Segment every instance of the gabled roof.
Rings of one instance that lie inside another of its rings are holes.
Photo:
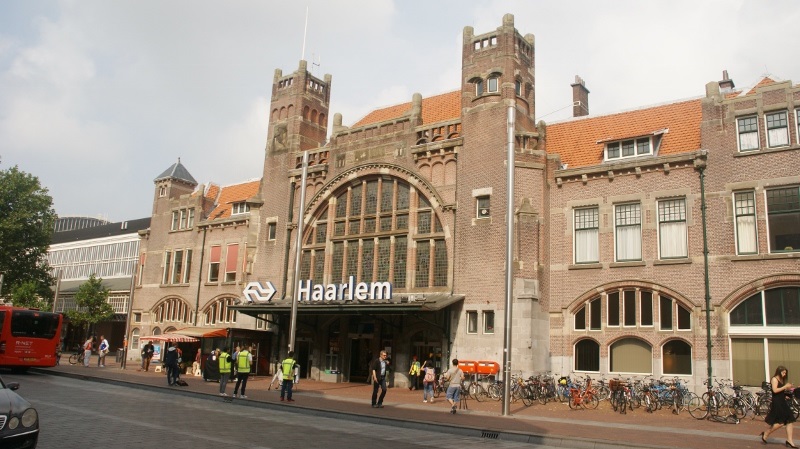
[[[176,163],[172,165],[160,175],[154,179],[154,182],[167,179],[174,179],[186,182],[192,185],[196,186],[198,183],[178,159]]]
[[[757,89],[758,88],[776,83],[777,81],[773,79],[773,78],[769,76],[766,76],[763,78],[744,95],[746,95],[755,94]]]
[[[460,118],[461,114],[461,91],[459,90],[422,99],[422,123],[427,124],[452,120]],[[405,103],[375,110],[369,113],[353,125],[354,128],[402,117],[410,112],[412,107],[412,102]]]
[[[546,132],[546,148],[548,153],[556,153],[560,155],[562,163],[568,164],[569,169],[601,164],[604,158],[604,146],[607,142],[651,135],[662,130],[669,130],[662,137],[658,155],[667,155],[695,151],[700,149],[701,100],[698,98],[595,117],[584,117],[563,122],[548,124]]]
[[[210,213],[208,217],[209,220],[227,218],[231,216],[232,204],[246,201],[257,194],[259,190],[260,180],[253,180],[244,183],[231,185],[222,187],[213,186],[219,188],[218,200],[215,207]]]

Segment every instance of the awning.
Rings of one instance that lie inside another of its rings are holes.
[[[193,327],[187,327],[176,330],[175,332],[179,334],[193,337],[204,338],[213,338],[218,337],[224,338],[228,336],[228,330],[225,328],[215,328]]]
[[[126,277],[108,278],[102,278],[102,286],[112,292],[121,291],[130,291],[131,285],[131,276]],[[78,291],[81,285],[87,282],[89,280],[86,279],[82,280],[74,280],[62,281],[59,285],[59,293],[74,293]]]
[[[157,341],[180,342],[195,342],[199,341],[198,339],[193,337],[179,334],[171,333],[167,333],[159,335],[152,336],[140,337],[140,341]]]
[[[298,304],[298,314],[326,314],[373,313],[393,314],[413,312],[432,312],[440,310],[464,299],[464,295],[453,295],[445,293],[441,294],[417,295],[405,295],[396,297],[391,300],[371,301],[324,301],[308,303],[304,302]],[[228,308],[252,316],[260,314],[276,314],[287,313],[291,311],[291,299],[278,299],[265,304],[252,304],[233,306]]]

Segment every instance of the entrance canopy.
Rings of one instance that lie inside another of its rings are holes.
[[[464,299],[464,295],[452,295],[451,294],[406,295],[397,297],[392,300],[370,301],[345,301],[341,300],[310,302],[299,302],[298,307],[298,314],[333,314],[361,312],[387,314],[400,314],[412,312],[432,312],[440,310]],[[254,303],[246,305],[231,306],[230,309],[252,316],[260,314],[273,314],[290,313],[292,298],[285,298],[270,301],[269,303]]]
[[[193,337],[179,334],[175,333],[167,333],[159,335],[140,337],[140,341],[157,341],[180,342],[196,342],[199,340]]]
[[[224,338],[228,336],[228,329],[222,328],[215,328],[193,327],[185,327],[187,328],[182,328],[175,331],[176,333],[187,336],[201,338]]]

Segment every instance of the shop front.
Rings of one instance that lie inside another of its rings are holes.
[[[388,353],[390,364],[389,384],[395,386],[407,386],[409,365],[414,355],[421,361],[430,358],[440,370],[442,357],[448,353],[452,306],[463,300],[461,295],[437,294],[417,297],[401,296],[391,300],[369,301],[332,301],[298,302],[295,358],[301,366],[300,378],[332,382],[369,382],[369,364],[383,349]],[[291,313],[291,299],[281,299],[260,304],[255,303],[235,307],[238,312],[256,316],[269,315],[278,326],[277,339],[280,357],[285,357],[289,341],[289,325]]]

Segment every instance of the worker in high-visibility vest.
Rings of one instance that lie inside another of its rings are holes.
[[[220,396],[227,396],[226,390],[226,386],[230,377],[232,365],[232,360],[231,356],[228,352],[228,347],[225,347],[218,355],[219,368],[220,376]]]
[[[284,401],[285,395],[288,402],[295,402],[292,398],[292,392],[294,381],[294,370],[298,363],[293,359],[294,352],[290,350],[286,357],[281,364],[281,371],[283,375],[283,382],[281,385],[280,401]]]
[[[236,398],[239,391],[239,388],[241,384],[241,393],[240,398],[247,398],[245,391],[247,382],[250,372],[250,368],[253,361],[251,352],[252,350],[252,345],[248,345],[238,353],[234,362],[236,364],[237,376],[237,381],[234,390],[233,397]]]

